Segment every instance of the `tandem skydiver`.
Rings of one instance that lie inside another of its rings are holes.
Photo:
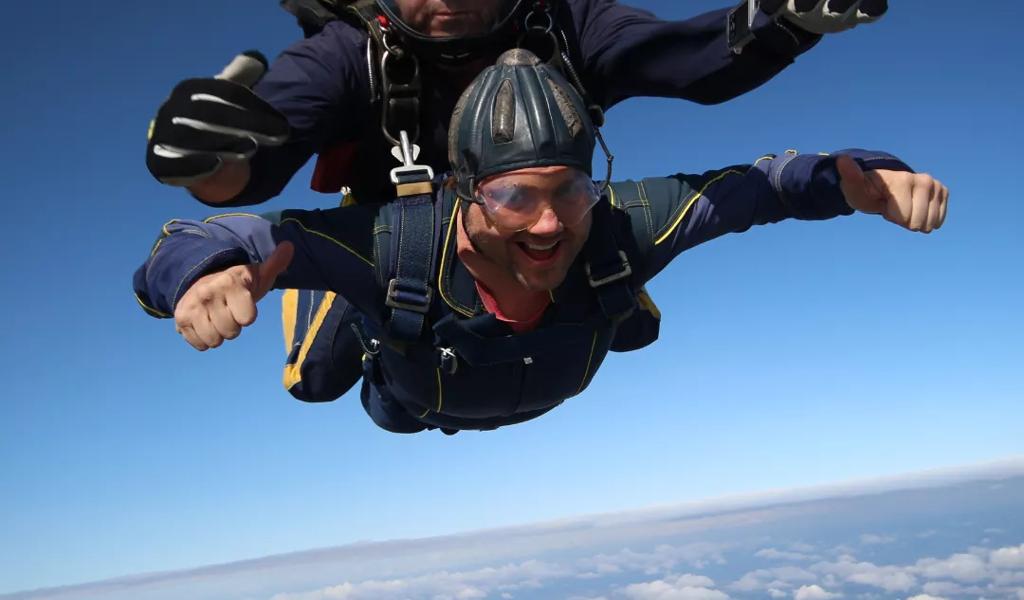
[[[389,178],[403,131],[407,132],[416,162],[442,173],[450,168],[446,154],[446,131],[455,101],[466,84],[504,49],[518,45],[530,48],[562,68],[599,121],[604,110],[631,96],[677,97],[708,104],[722,102],[753,89],[778,73],[826,34],[878,19],[887,10],[886,0],[761,0],[759,11],[749,12],[754,0],[680,22],[661,21],[649,13],[608,0],[286,0],[282,3],[296,15],[309,37],[284,51],[252,91],[230,81],[192,78],[179,84],[157,114],[147,149],[147,165],[158,181],[187,187],[195,197],[210,205],[239,206],[259,203],[277,195],[313,153],[320,154],[312,186],[319,191],[338,192],[345,185],[359,202],[377,201],[394,196]],[[361,349],[349,326],[358,316],[345,300],[330,293],[289,290],[284,297],[287,357],[283,383],[294,396],[306,400],[333,400],[359,380]],[[640,343],[626,338],[656,338],[658,322],[651,312],[642,309],[622,328],[616,348],[628,349]],[[641,290],[642,307],[654,306]]]
[[[509,50],[468,87],[455,109],[448,140],[453,174],[430,180],[428,172],[398,169],[397,200],[384,204],[363,204],[320,211],[288,210],[269,217],[231,214],[199,221],[171,221],[134,279],[135,293],[150,315],[175,319],[177,330],[193,346],[203,351],[235,337],[256,318],[256,303],[272,288],[330,289],[353,305],[361,316],[352,325],[365,354],[361,401],[375,423],[390,432],[486,430],[535,418],[586,389],[610,349],[618,328],[636,308],[636,292],[686,249],[721,235],[788,218],[818,220],[860,212],[873,213],[910,230],[928,233],[942,225],[946,212],[948,189],[929,175],[916,174],[898,158],[880,151],[847,150],[833,155],[789,153],[706,173],[603,184],[593,182],[590,167],[597,137],[584,101],[558,71],[526,50]]]

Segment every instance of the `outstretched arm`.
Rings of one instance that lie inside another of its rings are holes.
[[[680,175],[613,184],[612,202],[629,218],[623,220],[624,236],[634,244],[642,263],[637,270],[641,281],[649,280],[676,256],[687,249],[727,233],[742,232],[755,225],[777,222],[789,218],[817,220],[852,214],[856,210],[883,215],[886,219],[910,230],[927,233],[941,226],[946,214],[948,190],[932,176],[914,173],[911,168],[891,154],[861,150],[845,150],[833,155],[793,154],[763,157],[752,165],[741,165],[697,175]]]
[[[354,207],[320,211],[287,211],[267,218],[243,214],[224,215],[201,221],[172,221],[165,226],[147,261],[136,271],[133,282],[137,299],[144,309],[152,316],[175,319],[177,331],[185,336],[189,343],[201,350],[219,346],[226,339],[232,339],[256,318],[256,304],[271,288],[296,287],[336,291],[369,314],[374,314],[378,292],[374,270],[372,224],[376,209],[369,207]]]
[[[773,77],[794,61],[795,57],[814,46],[821,36],[805,31],[787,22],[777,21],[762,14],[754,25],[755,37],[739,55],[729,50],[727,20],[730,9],[717,10],[683,21],[665,21],[648,12],[610,0],[594,0],[570,3],[579,32],[584,83],[596,102],[607,108],[629,97],[650,96],[681,98],[708,105],[723,102],[756,88]]]
[[[646,11],[622,4],[614,0],[590,0],[569,3],[579,35],[582,58],[582,79],[596,102],[607,108],[629,97],[650,96],[682,98],[705,104],[724,102],[756,88],[771,79],[819,41],[822,33],[839,31],[879,18],[888,8],[884,0],[762,0],[749,29],[746,2],[738,2],[734,7],[713,11],[682,21],[665,21]]]

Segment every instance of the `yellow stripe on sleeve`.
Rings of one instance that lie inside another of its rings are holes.
[[[734,169],[730,169],[723,172],[709,181],[697,192],[692,195],[687,201],[678,215],[667,230],[658,237],[655,241],[655,245],[659,245],[669,238],[680,224],[696,202],[702,197],[709,187],[719,182],[729,175],[737,175],[742,176],[746,173]]]

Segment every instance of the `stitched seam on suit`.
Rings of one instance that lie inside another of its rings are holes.
[[[665,241],[679,226],[692,207],[704,194],[711,186],[723,180],[728,176],[733,175],[743,176],[746,173],[733,169],[729,169],[719,174],[715,177],[708,181],[685,202],[681,206],[678,213],[669,223],[663,231],[658,234],[654,241],[654,245],[658,245]]]
[[[293,222],[301,229],[306,232],[317,236],[327,240],[335,244],[344,249],[357,258],[372,268],[375,266],[373,262],[360,254],[352,248],[344,243],[322,232],[308,228],[302,222],[295,218],[291,217],[281,221],[281,225],[287,222]]]
[[[141,307],[147,312],[153,315],[163,318],[170,318],[172,315],[165,313],[147,305],[136,293],[135,298]]]
[[[474,316],[473,311],[451,298],[447,291],[451,284],[451,279],[449,266],[454,259],[449,255],[448,250],[451,244],[452,234],[455,227],[457,227],[457,213],[462,201],[461,199],[457,199],[454,203],[451,215],[442,248],[441,266],[438,271],[438,290],[443,300],[454,310],[465,316],[470,317]]]
[[[582,380],[575,394],[573,395],[577,395],[583,391],[589,375],[597,340],[598,334],[595,330],[592,340],[592,343],[587,363]]]
[[[636,183],[639,196],[642,205],[648,232],[648,239],[654,239],[654,229],[652,219],[650,212],[650,206],[645,187],[642,181]]]

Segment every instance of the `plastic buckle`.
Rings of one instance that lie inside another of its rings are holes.
[[[759,0],[747,0],[742,4],[729,11],[727,18],[727,37],[729,49],[736,54],[741,54],[745,46],[755,39],[752,29],[759,7]]]
[[[418,298],[408,298],[408,296],[413,296],[418,295],[419,290],[402,290],[398,288],[399,282],[398,278],[394,278],[389,281],[387,296],[385,303],[388,307],[407,310],[426,315],[432,302],[433,295],[433,291],[430,287],[426,287],[426,293]],[[407,296],[404,300],[399,297],[403,293]]]
[[[595,280],[592,275],[592,271],[590,263],[584,264],[584,269],[590,286],[593,288],[599,287],[612,282],[632,276],[631,266],[624,251],[620,250],[618,252],[621,262],[621,269],[617,272],[607,276]]]
[[[407,131],[403,130],[400,133],[400,142],[392,152],[403,165],[390,170],[390,176],[392,184],[432,181],[434,177],[434,170],[428,165],[419,165],[414,162],[418,153],[419,148],[411,143]],[[414,175],[403,179],[403,175]]]
[[[411,183],[425,181],[432,181],[434,177],[434,173],[431,167],[424,165],[411,165],[393,168],[390,173],[391,182],[396,185],[403,183]],[[414,177],[409,177],[403,181],[402,178],[403,175],[417,175]]]

